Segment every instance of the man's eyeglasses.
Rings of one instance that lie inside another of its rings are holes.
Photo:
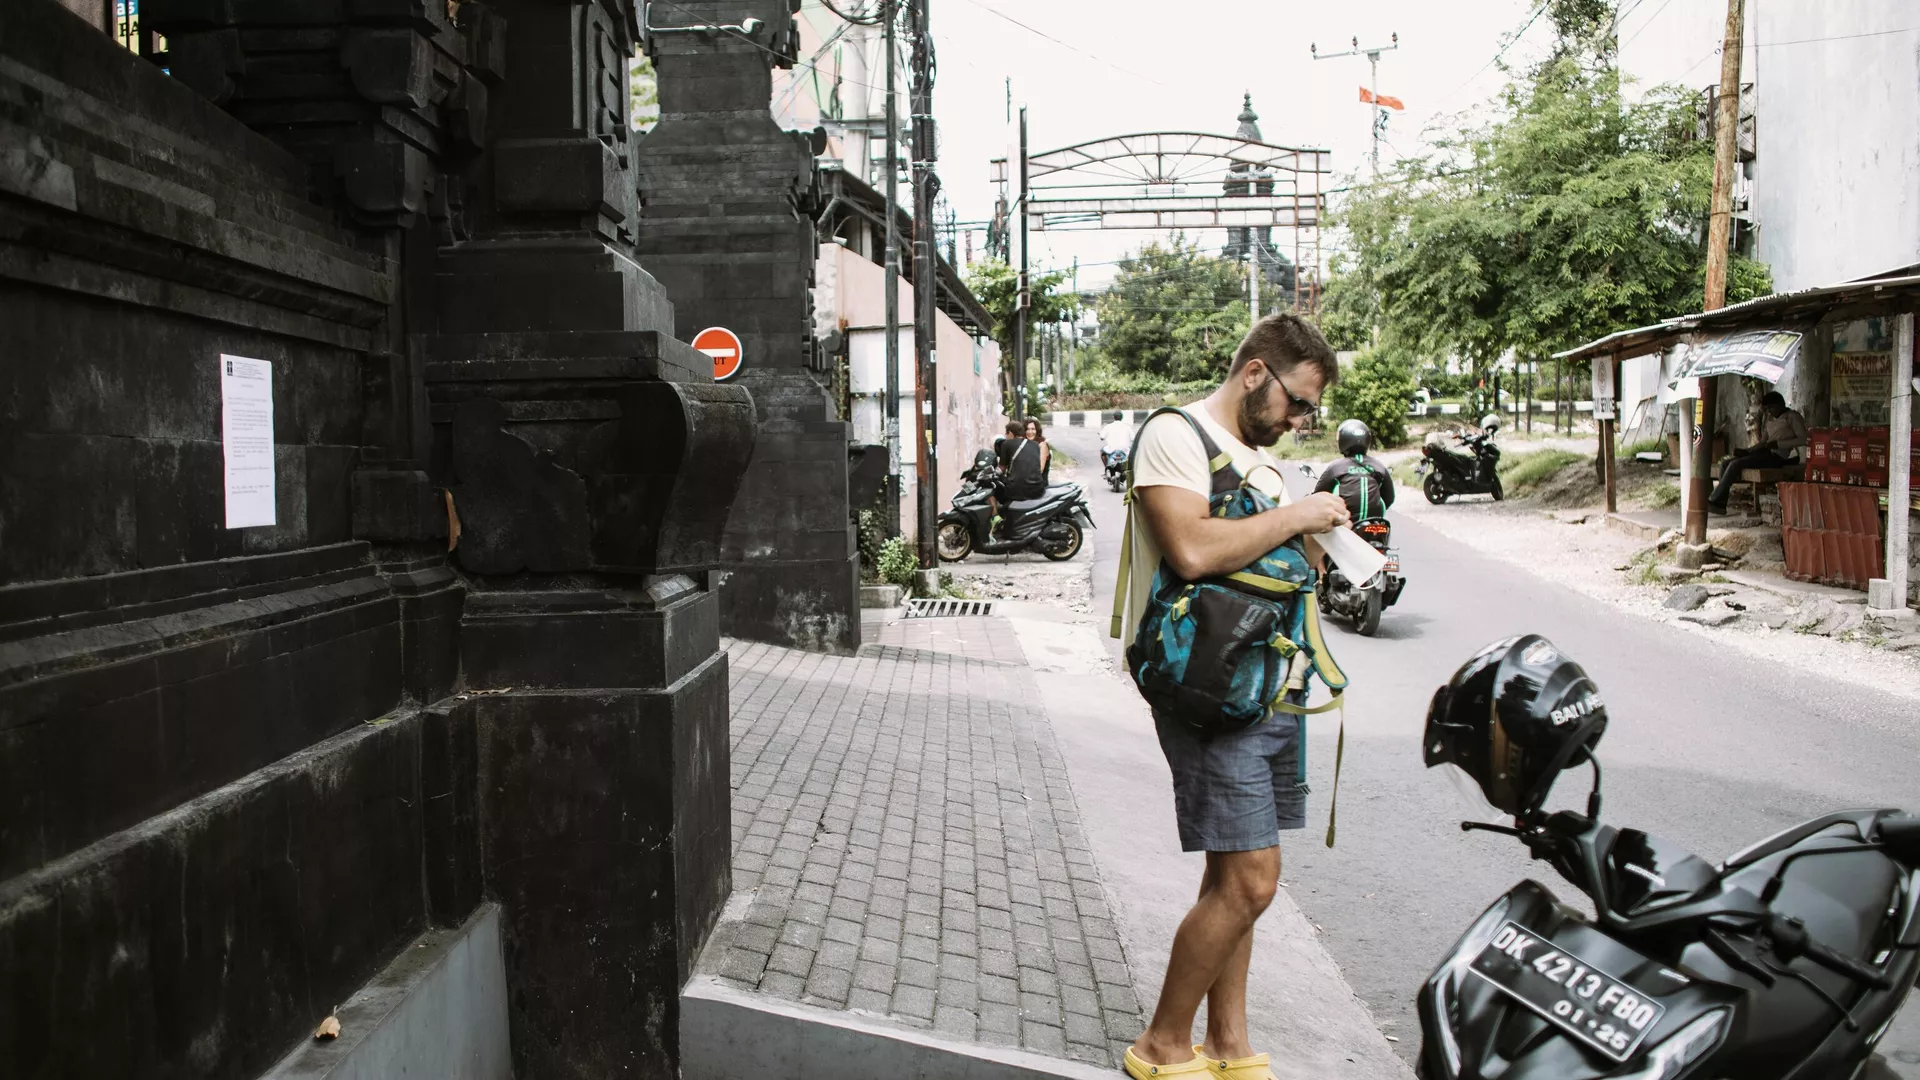
[[[1303,418],[1318,412],[1320,405],[1295,394],[1279,376],[1270,372],[1270,379],[1277,384],[1288,399],[1287,414],[1290,418]]]

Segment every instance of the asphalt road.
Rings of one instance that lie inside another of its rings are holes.
[[[1771,833],[1827,811],[1860,806],[1920,807],[1920,721],[1911,704],[1874,689],[1781,670],[1744,654],[1718,651],[1710,638],[1638,618],[1495,561],[1418,524],[1416,513],[1395,513],[1395,539],[1410,584],[1373,639],[1332,628],[1333,647],[1351,677],[1338,847],[1329,851],[1318,841],[1331,782],[1336,722],[1319,720],[1309,741],[1314,794],[1308,831],[1283,847],[1289,893],[1322,932],[1322,942],[1400,1052],[1411,1060],[1420,1039],[1413,998],[1420,982],[1484,906],[1524,876],[1539,879],[1564,898],[1579,895],[1505,837],[1459,832],[1462,804],[1448,783],[1421,763],[1419,737],[1430,695],[1462,661],[1487,642],[1522,632],[1543,633],[1586,668],[1602,689],[1612,722],[1599,753],[1605,768],[1606,820],[1658,833],[1715,861]],[[1094,610],[1108,611],[1121,537],[1121,500],[1098,482],[1097,432],[1061,426],[1048,435],[1078,459],[1097,522]],[[1920,1080],[1920,1006],[1911,1002],[1881,1046],[1888,1060],[1873,1076]],[[1578,806],[1587,792],[1587,776],[1567,774],[1552,804]],[[1471,514],[1472,502],[1431,511]]]

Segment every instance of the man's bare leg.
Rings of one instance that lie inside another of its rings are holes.
[[[1250,1046],[1247,1027],[1246,998],[1251,952],[1255,932],[1251,927],[1243,937],[1207,994],[1208,1019],[1203,1047],[1205,1057],[1232,1060],[1251,1056],[1255,1052]]]
[[[1193,1059],[1192,1026],[1201,1001],[1228,975],[1220,1000],[1210,1007],[1208,1046],[1214,1046],[1216,1025],[1221,1025],[1221,1052],[1245,1047],[1245,989],[1253,925],[1272,900],[1277,885],[1280,851],[1275,847],[1253,851],[1209,853],[1199,899],[1183,920],[1175,936],[1165,979],[1151,1024],[1133,1046],[1135,1055],[1152,1064],[1179,1064]],[[1248,1051],[1225,1056],[1247,1056]]]

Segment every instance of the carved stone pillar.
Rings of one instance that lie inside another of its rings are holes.
[[[175,75],[308,162],[314,186],[350,221],[365,248],[389,260],[396,286],[380,345],[365,358],[366,435],[353,485],[355,537],[376,543],[395,588],[417,613],[404,638],[423,658],[408,691],[422,702],[482,689],[443,706],[448,724],[473,745],[467,773],[447,778],[470,798],[478,889],[502,903],[516,1070],[520,1078],[674,1074],[679,991],[728,891],[730,842],[726,665],[713,569],[722,563],[722,535],[754,442],[753,401],[746,387],[714,385],[708,360],[678,339],[668,294],[636,261],[639,203],[625,80],[638,29],[632,0],[273,0],[148,0],[150,26],[166,34]]]
[[[813,341],[811,291],[818,244],[813,224],[822,197],[808,135],[780,129],[770,113],[771,67],[792,64],[794,0],[693,0],[652,6],[655,29],[648,46],[659,77],[661,119],[641,143],[638,156],[644,204],[638,254],[673,299],[678,337],[689,338],[707,326],[727,326],[742,338],[746,364],[733,381],[751,389],[756,407],[756,450],[724,534],[722,559],[729,578],[721,593],[724,630],[730,635],[828,651],[849,651],[859,646],[858,549],[851,530],[847,480],[849,428],[836,414],[825,366],[830,360]],[[704,23],[738,25],[748,17],[762,24],[752,37],[735,32],[673,33],[670,28]]]

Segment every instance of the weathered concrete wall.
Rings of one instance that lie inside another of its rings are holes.
[[[1787,291],[1828,284],[1920,262],[1920,48],[1911,32],[1913,9],[1908,0],[1861,0],[1840,4],[1819,0],[1773,0],[1748,6],[1741,79],[1756,86],[1756,154],[1751,166],[1751,208],[1758,231],[1756,255],[1772,267],[1776,290]],[[1665,5],[1638,5],[1620,25],[1622,69],[1643,88],[1671,81],[1695,90],[1717,85],[1726,6],[1713,0],[1675,0]]]
[[[987,448],[1004,433],[1005,418],[999,390],[1000,353],[995,341],[977,341],[943,312],[935,312],[940,438],[938,504],[943,510],[962,483],[961,477],[977,450]],[[820,290],[822,303],[831,303],[849,336],[849,381],[853,400],[853,438],[856,443],[884,444],[884,267],[840,244],[821,244],[822,280],[832,282],[831,290]],[[915,411],[914,389],[913,284],[900,282],[900,311],[905,322],[900,335],[900,368],[903,489],[900,515],[904,535],[913,536],[916,519],[918,445],[910,428]]]

